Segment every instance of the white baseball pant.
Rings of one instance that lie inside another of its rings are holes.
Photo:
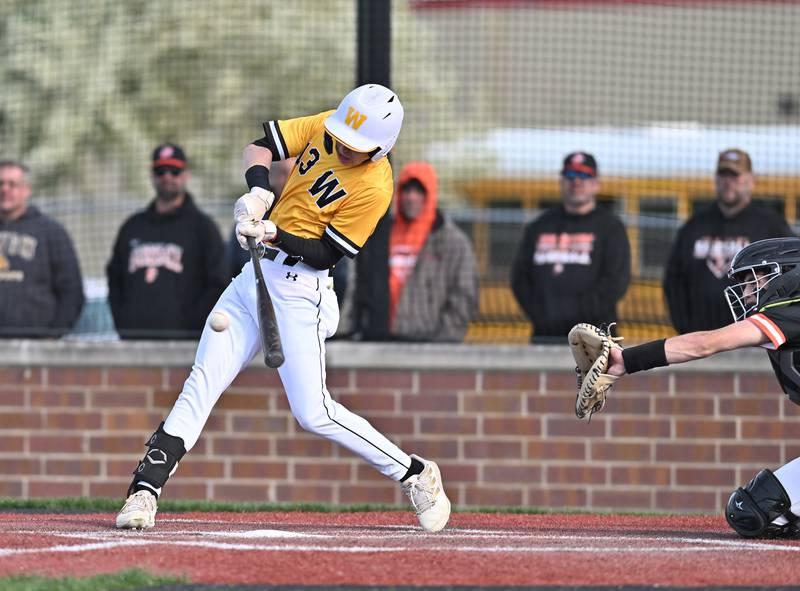
[[[399,482],[411,465],[410,457],[375,429],[370,423],[333,400],[326,386],[325,353],[324,341],[335,333],[339,319],[338,302],[327,271],[318,271],[302,263],[291,266],[283,264],[287,256],[281,251],[274,261],[262,259],[261,265],[275,311],[285,354],[285,362],[278,370],[293,414],[302,428],[338,443],[360,456],[386,476]],[[231,320],[226,331],[215,332],[206,324],[201,336],[193,367],[180,395],[164,423],[166,433],[183,438],[187,452],[194,446],[215,404],[237,375],[260,351],[255,275],[249,261],[220,297],[213,310],[224,311]]]
[[[796,458],[777,469],[773,472],[786,491],[790,499],[790,511],[796,515],[800,515],[800,458]],[[787,519],[781,516],[772,521],[780,525],[787,523]]]

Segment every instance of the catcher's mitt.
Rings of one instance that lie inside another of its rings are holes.
[[[602,410],[606,400],[607,393],[618,377],[606,374],[610,361],[610,352],[612,348],[622,349],[618,343],[623,338],[610,335],[614,323],[605,328],[586,323],[581,323],[574,326],[570,331],[568,337],[573,356],[576,362],[577,384],[577,393],[575,411],[576,415],[580,420],[588,415],[590,421],[593,414]]]

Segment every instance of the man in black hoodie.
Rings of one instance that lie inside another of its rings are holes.
[[[78,318],[84,302],[81,271],[72,242],[66,231],[58,222],[43,214],[35,207],[27,204],[31,193],[30,169],[24,164],[13,160],[0,160],[0,337],[32,338],[37,337],[58,337],[68,332]]]
[[[520,306],[533,324],[532,341],[562,340],[577,322],[589,322],[598,325],[617,321],[616,306],[627,290],[630,280],[631,253],[625,227],[619,218],[596,202],[600,187],[597,163],[593,155],[585,152],[574,152],[566,156],[562,167],[560,185],[563,202],[540,216],[525,227],[522,241],[513,264],[511,278],[512,290]]]
[[[673,325],[679,334],[720,328],[730,323],[730,311],[718,295],[728,286],[727,271],[735,254],[750,243],[767,238],[793,236],[792,232],[784,218],[769,207],[752,202],[754,183],[751,158],[744,150],[731,148],[719,153],[715,180],[716,188],[716,201],[690,218],[680,230],[675,240],[666,268],[663,286]]]
[[[228,282],[224,245],[218,228],[213,220],[198,209],[186,188],[189,176],[186,156],[179,146],[165,143],[154,150],[152,160],[152,181],[157,195],[147,209],[132,216],[121,226],[107,269],[110,307],[118,333],[122,339],[197,339],[202,331],[206,317]]]

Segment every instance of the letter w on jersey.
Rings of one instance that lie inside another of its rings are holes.
[[[351,126],[354,130],[358,130],[367,118],[367,116],[354,109],[352,106],[348,107],[348,112],[345,118],[345,124]]]
[[[312,196],[317,197],[316,202],[317,206],[322,208],[347,195],[346,189],[341,188],[336,190],[339,186],[339,182],[336,177],[332,177],[334,171],[328,170],[315,180],[313,184],[308,190]]]

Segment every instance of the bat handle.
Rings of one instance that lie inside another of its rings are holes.
[[[283,353],[280,349],[276,351],[268,351],[265,355],[265,362],[268,367],[273,368],[277,368],[281,366],[284,362],[285,358]]]

